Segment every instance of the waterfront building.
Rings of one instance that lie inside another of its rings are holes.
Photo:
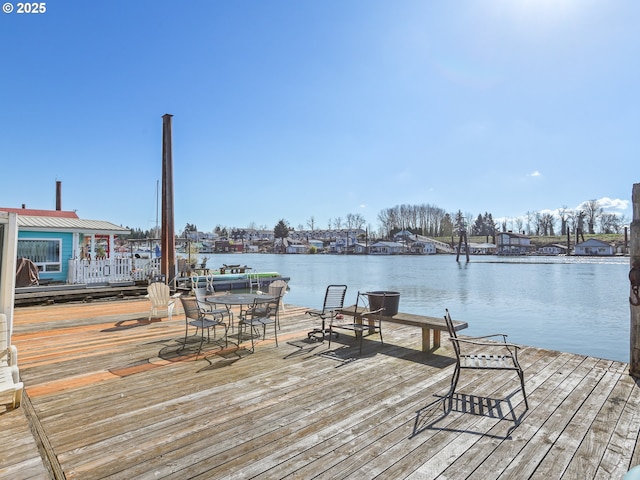
[[[531,243],[531,238],[523,234],[514,233],[509,231],[510,232],[501,232],[496,235],[496,255],[524,255],[533,251],[535,247]]]
[[[0,208],[0,212],[17,213],[18,233],[17,258],[27,258],[37,266],[41,282],[65,282],[71,279],[74,269],[71,261],[76,260],[109,259],[116,250],[116,239],[121,236],[130,234],[130,230],[106,221],[82,219],[73,211],[53,210],[42,210],[22,208]]]
[[[585,241],[577,244],[576,244],[574,248],[574,255],[598,255],[607,256],[614,255],[614,247],[610,244],[601,241],[596,239],[589,239]]]

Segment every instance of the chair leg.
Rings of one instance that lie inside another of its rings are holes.
[[[460,373],[460,369],[458,365],[456,364],[455,370],[452,379],[451,383],[451,387],[448,395],[449,399],[449,408],[451,411],[452,407],[452,404],[453,396],[455,392],[459,378]]]
[[[251,353],[253,353],[255,352],[254,335],[254,328],[255,328],[252,324],[250,329],[251,345]]]
[[[278,327],[276,322],[274,322],[274,335],[276,346],[277,348],[278,346],[277,331]]]
[[[186,325],[185,328],[185,337],[183,342],[183,346],[182,349],[186,348],[186,344],[188,335],[188,325]]]
[[[524,380],[524,372],[520,370],[519,369],[518,374],[520,378],[522,394],[523,394],[525,405],[525,410],[528,410],[529,407],[525,389]]]

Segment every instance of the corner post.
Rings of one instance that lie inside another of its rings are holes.
[[[633,211],[632,221],[630,225],[630,265],[631,269],[630,276],[630,355],[629,374],[640,379],[640,300],[637,295],[638,290],[636,285],[635,292],[631,278],[631,273],[635,271],[634,266],[640,269],[640,182],[633,185],[632,197]]]

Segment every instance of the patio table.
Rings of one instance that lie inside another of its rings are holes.
[[[267,303],[276,299],[274,297],[269,295],[259,294],[227,293],[219,295],[209,296],[205,298],[206,302],[213,305],[218,304],[224,304],[227,309],[231,323],[232,329],[234,328],[233,323],[233,314],[230,309],[234,306],[240,306],[242,311],[244,306],[250,306],[250,305]]]

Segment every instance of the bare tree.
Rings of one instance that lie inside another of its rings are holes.
[[[532,235],[532,228],[531,226],[535,218],[535,213],[527,210],[526,215],[526,222],[527,220],[526,226],[527,226],[526,230],[528,235]]]
[[[569,211],[567,206],[563,205],[558,211],[558,215],[561,222],[561,234],[562,236],[566,235],[567,231],[567,220]]]
[[[523,224],[524,222],[522,218],[520,217],[516,217],[515,222],[515,227],[518,232],[519,233],[523,233]]]
[[[315,220],[314,216],[312,216],[307,220],[307,224],[309,228],[312,232],[315,230]]]
[[[338,218],[334,219],[334,227],[336,230],[340,230],[342,227],[342,221],[341,217],[336,217]]]
[[[614,233],[620,233],[624,230],[625,221],[624,216],[619,216],[615,214],[611,213],[607,213],[603,212],[600,217],[600,229],[601,233],[609,234]]]
[[[552,214],[547,212],[540,215],[539,220],[540,230],[539,234],[546,236],[548,235],[553,236],[554,234],[554,226],[555,220]]]
[[[363,229],[366,222],[365,218],[359,213],[357,213],[352,215],[352,218],[353,228],[359,230],[359,229]]]
[[[584,203],[583,208],[586,218],[588,229],[588,234],[593,234],[595,233],[594,229],[596,222],[603,212],[603,208],[599,207],[599,202],[595,198]]]

